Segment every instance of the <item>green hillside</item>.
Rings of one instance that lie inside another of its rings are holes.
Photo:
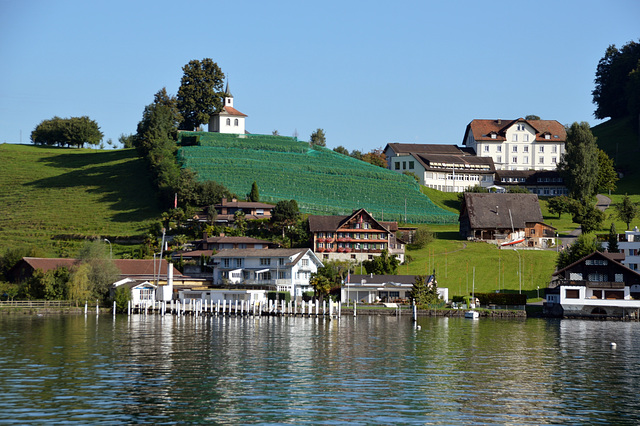
[[[615,167],[624,174],[624,178],[619,181],[616,193],[621,194],[640,194],[640,172],[638,168],[640,157],[640,139],[636,125],[632,117],[620,118],[622,119],[609,120],[593,127],[592,132],[597,138],[597,145],[606,152],[608,156],[614,160]]]
[[[135,150],[102,150],[42,147],[26,145],[0,144],[0,254],[10,247],[23,246],[37,246],[50,255],[75,255],[73,237],[82,236],[95,236],[115,241],[117,237],[129,237],[143,235],[153,220],[160,216],[154,191],[146,165],[136,154]]]
[[[378,219],[404,221],[411,223],[457,223],[457,214],[439,208],[420,192],[419,185],[410,177],[366,163],[321,147],[310,147],[308,143],[284,136],[250,135],[239,136],[204,132],[184,132],[179,136],[182,146],[178,153],[178,159],[182,166],[194,170],[200,180],[214,180],[224,185],[231,191],[241,195],[248,193],[252,182],[257,182],[259,188],[261,201],[274,202],[295,198],[302,212],[316,214],[348,214],[358,208],[364,208]]]

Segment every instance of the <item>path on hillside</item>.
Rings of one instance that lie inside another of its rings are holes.
[[[567,236],[560,237],[560,242],[565,248],[569,244],[573,244],[577,238],[581,233],[581,228],[579,227],[570,232]],[[597,199],[596,208],[604,212],[611,204],[611,199],[605,195],[597,194],[596,197]]]

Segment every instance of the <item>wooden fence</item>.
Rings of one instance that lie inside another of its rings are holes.
[[[59,300],[19,300],[17,301],[0,301],[0,308],[5,307],[11,307],[34,308],[48,308],[71,307],[75,307],[77,303],[73,301]]]

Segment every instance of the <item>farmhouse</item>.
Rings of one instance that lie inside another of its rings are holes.
[[[566,267],[556,272],[550,287],[547,291],[544,309],[546,313],[558,316],[615,316],[619,317],[633,313],[637,314],[640,310],[640,273],[630,269],[620,262],[624,254],[602,253],[596,251]]]
[[[515,245],[544,248],[554,244],[555,228],[544,223],[537,196],[533,194],[507,193],[465,193],[459,218],[461,236],[467,239],[490,242],[496,244],[507,244],[517,241],[523,241]]]
[[[561,157],[565,153],[566,132],[564,126],[555,120],[527,120],[519,118],[514,120],[498,120],[475,119],[468,124],[463,139],[463,145],[474,150],[478,156],[491,157],[497,170],[555,170]]]
[[[394,256],[404,263],[405,243],[397,237],[398,227],[397,222],[382,222],[375,220],[365,209],[359,209],[350,215],[344,216],[309,216],[309,228],[313,236],[313,251],[319,254],[323,259],[332,260],[346,260],[360,262],[373,259],[374,256],[379,256],[383,250],[387,250],[390,256]]]
[[[384,151],[387,159],[388,168],[401,173],[408,172],[415,174],[419,179],[422,185],[445,192],[462,192],[470,187],[477,186],[488,187],[494,184],[495,169],[492,158],[476,156],[472,149],[461,149],[453,145],[389,143]]]

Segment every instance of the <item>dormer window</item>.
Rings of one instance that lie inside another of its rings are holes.
[[[491,133],[491,137],[492,139],[496,139],[497,138],[497,134],[495,133]]]
[[[545,134],[544,137],[547,141],[548,140],[550,139],[550,134]]]

